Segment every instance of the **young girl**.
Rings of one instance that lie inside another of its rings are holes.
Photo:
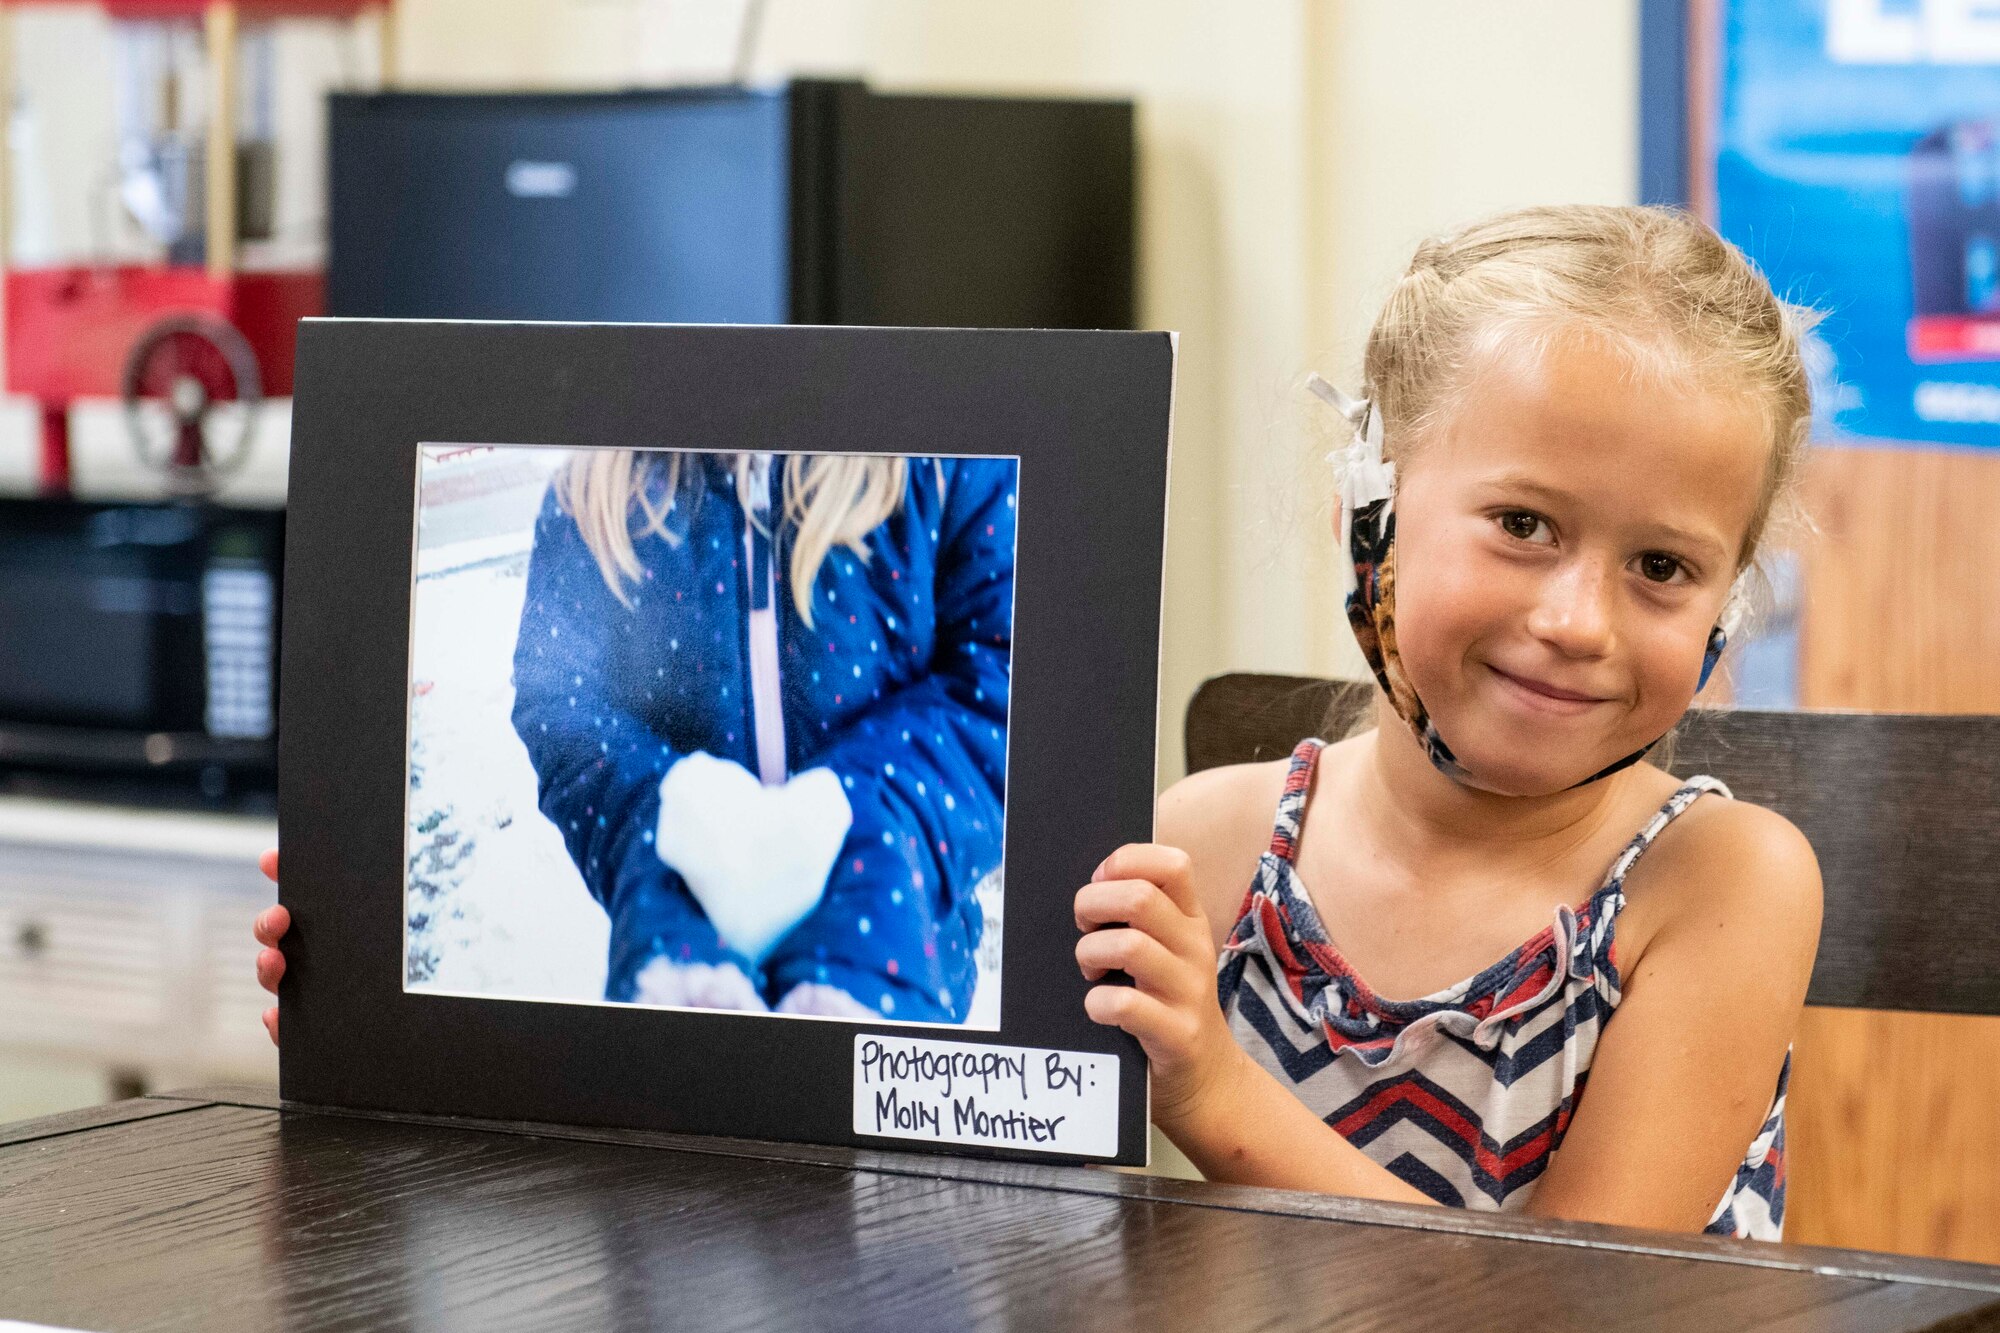
[[[1210,1179],[1764,1238],[1779,1236],[1784,1199],[1783,1120],[1790,1044],[1816,950],[1821,886],[1810,847],[1781,816],[1733,800],[1714,778],[1676,779],[1641,757],[1675,725],[1707,678],[1772,515],[1790,502],[1810,419],[1800,314],[1781,303],[1741,255],[1689,216],[1658,209],[1562,207],[1511,212],[1421,246],[1377,321],[1365,351],[1366,403],[1324,391],[1350,418],[1342,505],[1357,579],[1348,614],[1379,684],[1372,728],[1337,743],[1307,740],[1287,761],[1210,770],[1181,781],[1161,799],[1157,844],[1119,848],[1076,896],[1077,960],[1088,979],[1122,968],[1135,984],[1093,986],[1088,1013],[1135,1035],[1152,1061],[1154,1120]]]

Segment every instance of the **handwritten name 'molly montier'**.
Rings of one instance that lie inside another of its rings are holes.
[[[961,1138],[971,1136],[982,1140],[1041,1144],[1053,1141],[1066,1116],[1043,1117],[1015,1110],[996,1112],[979,1109],[975,1093],[950,1100],[950,1129],[944,1127],[945,1108],[917,1099],[904,1099],[897,1088],[876,1092],[873,1101],[877,1133],[890,1129],[906,1134]]]

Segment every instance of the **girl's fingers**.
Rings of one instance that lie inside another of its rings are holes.
[[[265,876],[274,882],[278,881],[278,860],[279,854],[277,848],[270,848],[260,854],[258,864],[261,871]]]
[[[1178,848],[1159,844],[1128,844],[1119,848],[1103,861],[1092,876],[1093,882],[1139,879],[1154,883],[1183,914],[1199,917],[1201,912],[1192,881],[1192,863],[1187,853]]]
[[[1139,942],[1149,940],[1160,953],[1160,966],[1169,961],[1189,972],[1207,976],[1216,971],[1216,948],[1208,936],[1208,927],[1199,921],[1188,921],[1153,885],[1145,885],[1152,890],[1152,903],[1129,903],[1127,895],[1112,895],[1112,901],[1081,903],[1077,917],[1089,917],[1076,944],[1076,959],[1090,981],[1097,981],[1090,971],[1094,966],[1101,974],[1114,968],[1129,972],[1138,982],[1138,974],[1112,954],[1125,955],[1143,971],[1152,967],[1152,956]]]
[[[286,969],[286,961],[282,952],[274,948],[266,948],[259,953],[255,966],[257,978],[261,987],[275,995]]]
[[[1122,970],[1130,976],[1138,990],[1172,1003],[1186,1003],[1200,997],[1203,977],[1188,961],[1174,954],[1159,941],[1139,930],[1128,928],[1112,928],[1091,932],[1080,939],[1074,953],[1086,979],[1095,981],[1111,970]]]
[[[275,948],[289,929],[290,921],[288,910],[281,905],[275,905],[258,914],[253,923],[253,933],[257,941],[268,948]]]
[[[278,1008],[274,1006],[265,1010],[263,1014],[263,1022],[274,1046],[278,1045]]]
[[[1207,939],[1206,919],[1193,919],[1179,909],[1157,884],[1143,879],[1093,881],[1078,891],[1073,904],[1074,921],[1081,932],[1112,924],[1133,926],[1155,936],[1177,950],[1195,933]]]
[[[1101,932],[1107,927],[1128,926],[1150,935],[1173,953],[1211,973],[1216,962],[1213,939],[1205,916],[1185,914],[1152,880],[1110,880],[1091,883],[1077,893],[1073,913],[1080,932]]]
[[[1134,987],[1101,984],[1089,990],[1085,997],[1086,1014],[1096,1023],[1121,1028],[1140,1041],[1150,1057],[1157,1060],[1168,1053],[1180,1050],[1193,1041],[1198,1026],[1189,1015],[1158,998]]]

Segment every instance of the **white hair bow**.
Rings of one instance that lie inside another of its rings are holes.
[[[1382,422],[1369,399],[1354,399],[1316,373],[1310,373],[1305,387],[1340,414],[1354,430],[1349,444],[1328,454],[1338,473],[1343,509],[1349,513],[1363,505],[1392,497],[1394,489],[1395,465],[1384,460]]]

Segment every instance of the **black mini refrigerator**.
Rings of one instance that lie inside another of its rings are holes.
[[[797,81],[778,89],[711,88],[594,93],[395,93],[334,96],[330,102],[328,312],[340,316],[598,321],[789,323],[999,327],[1131,328],[1134,320],[1134,134],[1131,102],[875,93],[858,82]]]

